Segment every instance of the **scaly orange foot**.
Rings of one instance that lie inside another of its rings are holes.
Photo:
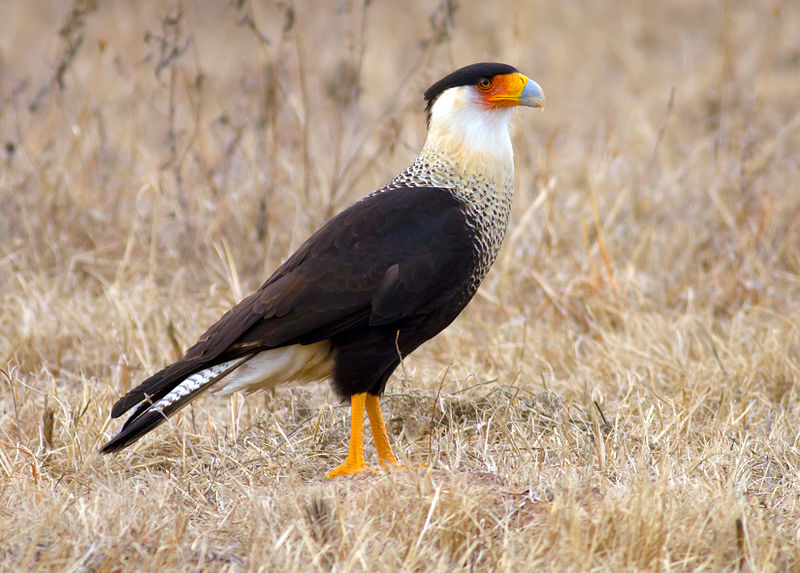
[[[404,469],[399,463],[392,451],[389,441],[388,433],[386,429],[379,402],[379,396],[371,394],[366,394],[365,407],[368,415],[377,453],[381,464],[385,468]]]
[[[363,417],[365,408],[368,415],[379,460],[383,469],[406,469],[398,463],[392,451],[377,395],[365,393],[351,395],[351,431],[349,451],[347,458],[341,465],[326,474],[329,479],[341,476],[359,473],[366,471],[378,472],[379,468],[370,467],[364,463],[363,452]]]
[[[341,476],[354,474],[374,469],[364,464],[363,451],[363,418],[367,393],[365,393],[351,395],[351,426],[349,452],[347,457],[341,465],[326,474],[329,479]]]
[[[360,463],[357,461],[352,461],[348,458],[341,465],[327,473],[326,476],[329,479],[346,475],[350,475],[368,471],[377,472],[377,469],[367,465],[362,460]]]

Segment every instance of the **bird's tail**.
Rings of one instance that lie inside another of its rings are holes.
[[[116,435],[99,450],[103,453],[111,453],[119,451],[129,445],[155,428],[206,390],[251,359],[255,354],[250,355],[211,366],[190,375],[184,379],[167,392],[160,392],[161,396],[155,395],[151,397],[146,391],[141,393],[141,400]],[[123,403],[124,397],[118,404]]]

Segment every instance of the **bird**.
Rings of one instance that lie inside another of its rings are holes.
[[[390,444],[379,400],[393,371],[407,355],[448,326],[471,300],[497,256],[509,219],[513,196],[514,164],[510,130],[515,107],[544,108],[545,97],[541,87],[509,64],[482,61],[457,69],[431,85],[424,93],[427,135],[423,148],[407,169],[383,186],[334,216],[313,234],[255,291],[228,311],[181,357],[124,394],[112,407],[111,417],[116,419],[133,409],[119,431],[100,449],[104,453],[117,452],[142,437],[207,390],[223,395],[273,388],[278,385],[330,379],[333,390],[345,401],[350,400],[350,438],[347,459],[326,474],[330,478],[380,470],[365,463],[363,450],[365,410],[381,468],[401,467]]]

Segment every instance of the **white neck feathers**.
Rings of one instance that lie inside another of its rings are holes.
[[[432,107],[428,134],[423,153],[444,153],[468,171],[498,171],[513,172],[513,151],[509,132],[513,108],[486,109],[484,102],[480,100],[472,86],[462,86],[446,90],[439,96]]]

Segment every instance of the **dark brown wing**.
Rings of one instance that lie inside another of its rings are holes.
[[[385,325],[449,302],[470,277],[474,263],[472,235],[460,202],[448,190],[435,188],[402,188],[368,196],[333,218],[312,236],[253,294],[244,299],[207,330],[182,358],[146,380],[123,397],[113,406],[112,417],[118,417],[135,405],[157,401],[188,376],[212,365],[252,354],[267,349],[298,343],[307,344],[326,339],[363,325]]]

